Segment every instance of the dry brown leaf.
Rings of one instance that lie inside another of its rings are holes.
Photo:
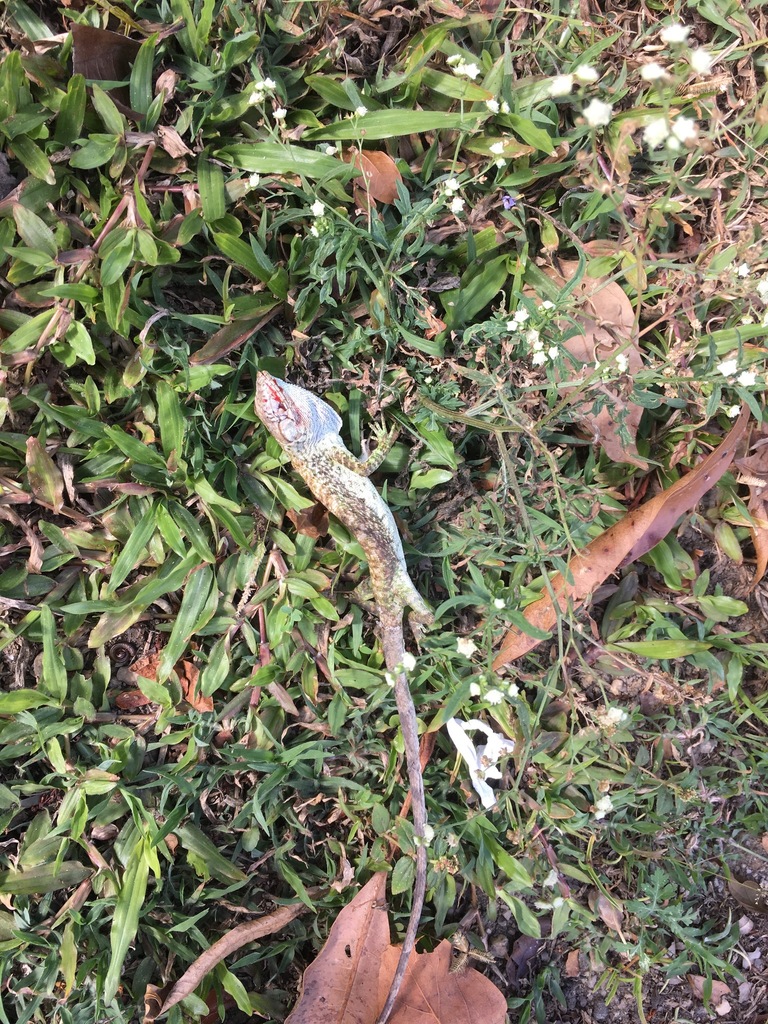
[[[192,708],[200,712],[211,712],[214,708],[213,698],[200,693],[198,687],[200,671],[194,664],[188,661],[177,663],[175,669],[182,687],[182,691],[187,702]]]
[[[217,941],[195,960],[175,985],[163,1003],[160,1013],[164,1014],[194,991],[203,979],[221,962],[228,956],[250,943],[281,930],[297,917],[309,910],[302,902],[288,906],[280,907],[271,913],[237,926]],[[149,1024],[155,1018],[145,1016],[145,1024]]]
[[[329,515],[325,506],[320,503],[316,503],[305,509],[300,510],[288,509],[287,516],[298,532],[314,539],[327,535],[329,526]]]
[[[643,364],[636,336],[634,312],[630,300],[617,282],[600,278],[591,278],[585,275],[571,294],[579,304],[573,318],[581,327],[582,333],[569,338],[563,345],[572,357],[585,366],[580,376],[585,377],[622,347],[628,362],[628,371],[631,376],[642,370]],[[594,439],[614,461],[646,466],[647,462],[638,455],[635,440],[643,409],[625,396],[615,383],[603,383],[597,386],[607,400],[600,409],[591,398],[573,405],[579,422],[593,434]],[[543,271],[561,288],[573,279],[579,267],[578,261],[559,261],[557,267],[542,267]],[[592,257],[602,254],[600,246],[588,245],[587,249]],[[620,436],[619,424],[630,438]],[[623,347],[631,338],[632,342],[627,348]]]
[[[285,1024],[374,1024],[387,996],[401,950],[389,943],[389,922],[385,904],[386,874],[382,872],[374,876],[338,916],[318,957],[305,972],[301,997]],[[444,940],[433,953],[413,954],[389,1024],[471,1024],[480,1019],[487,1024],[503,1024],[506,1018],[506,999],[493,983],[471,968],[451,975],[452,946]]]
[[[170,156],[176,158],[190,154],[194,152],[186,145],[176,129],[170,126],[164,126],[162,125],[157,127],[157,133],[161,148]]]
[[[721,1000],[730,994],[730,988],[726,983],[718,980],[711,980],[711,1003],[714,1005],[718,1004]],[[704,1000],[704,990],[708,979],[703,976],[697,975],[687,975],[686,978],[695,997],[700,1000]]]
[[[397,196],[397,184],[403,180],[394,160],[386,152],[379,150],[357,150],[349,149],[344,154],[344,159],[361,171],[362,178],[355,180],[354,185],[355,200],[360,207],[367,208],[371,199],[386,203],[393,203]]]
[[[622,933],[623,919],[623,911],[620,904],[611,900],[602,893],[598,893],[592,902],[594,903],[593,909],[598,913],[601,919],[608,929],[618,934],[621,940],[625,941]]]
[[[567,953],[565,968],[565,973],[567,977],[572,978],[578,977],[580,973],[579,956],[579,951],[575,949]]]
[[[745,404],[734,426],[719,446],[690,472],[669,488],[625,516],[572,558],[568,567],[568,581],[560,572],[551,578],[550,584],[557,601],[557,608],[548,593],[524,609],[525,620],[538,630],[552,631],[560,613],[566,610],[569,602],[577,605],[593,593],[596,588],[621,565],[631,563],[650,550],[667,535],[681,516],[698,502],[717,482],[731,465],[750,418],[749,409]],[[505,636],[500,650],[492,664],[496,670],[534,649],[541,641],[512,626]]]
[[[768,914],[768,891],[752,880],[741,882],[731,877],[728,881],[728,887],[731,895],[746,908],[755,913]]]
[[[758,438],[751,448],[752,454],[747,457],[735,460],[734,465],[741,471],[740,482],[747,484],[750,493],[748,508],[753,520],[750,527],[756,558],[755,572],[750,589],[750,593],[764,576],[768,565],[768,438],[765,437],[766,429],[763,425],[759,431]]]

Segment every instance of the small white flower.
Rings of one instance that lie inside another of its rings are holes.
[[[498,100],[494,99],[486,100],[486,106],[489,111],[494,114],[499,113],[500,108],[500,104]]]
[[[502,157],[498,157],[494,162],[496,167],[500,169],[505,167],[507,161]]]
[[[724,376],[729,377],[733,376],[737,373],[738,367],[738,360],[734,358],[720,362],[716,367],[716,370]]]
[[[510,114],[510,109],[509,104],[505,100],[501,100],[500,111],[503,114]]]
[[[558,873],[556,869],[552,868],[546,878],[544,879],[543,884],[545,887],[552,888],[556,887],[559,883],[559,877]]]
[[[458,653],[470,659],[476,652],[478,648],[474,641],[470,638],[464,637],[459,637],[457,640],[457,649]]]
[[[610,707],[605,710],[603,717],[606,724],[611,725],[616,725],[628,719],[628,715],[623,709],[616,707]]]
[[[768,275],[760,279],[756,285],[756,290],[761,301],[768,302]]]
[[[459,54],[455,54],[447,58],[446,62],[449,67],[454,67],[464,62],[464,58]]]
[[[248,177],[247,181],[249,188],[255,188],[259,185],[260,181],[260,175],[257,173],[253,173]]]
[[[311,235],[316,238],[319,237],[319,230],[316,224],[312,224],[309,230]]]
[[[552,909],[555,910],[564,905],[565,900],[562,896],[558,896],[553,899],[551,903]]]
[[[512,332],[516,330],[518,326],[514,320],[509,320],[511,321],[507,321],[506,326],[507,331]]]
[[[310,211],[315,218],[323,216],[325,210],[325,206],[323,202],[317,199],[310,208]]]
[[[509,696],[514,698],[518,696],[520,692],[519,686],[514,682],[509,685],[507,692]]]
[[[671,128],[673,136],[682,143],[695,139],[697,135],[696,123],[692,118],[678,117],[672,124]]]
[[[652,149],[656,149],[667,141],[670,133],[669,125],[665,117],[661,117],[653,120],[647,124],[643,131],[643,138],[647,145]]]
[[[660,80],[667,77],[667,71],[657,62],[653,61],[643,65],[640,69],[640,76],[645,81],[651,82]]]
[[[499,141],[491,145],[489,148],[490,153],[494,155],[501,155],[504,151],[505,147],[503,142]]]
[[[449,178],[444,184],[445,191],[449,193],[455,193],[460,189],[461,185],[458,179],[454,178]]]
[[[573,73],[573,77],[581,84],[592,84],[598,81],[599,77],[599,73],[589,65],[583,64],[576,67]]]
[[[690,28],[678,23],[672,23],[667,25],[661,30],[660,35],[661,41],[668,44],[681,44],[685,42],[690,32]]]
[[[559,355],[559,351],[558,347],[553,345],[547,350],[547,354],[550,360],[556,360]]]
[[[498,610],[503,610],[506,606],[506,602],[501,598],[495,598],[493,602],[494,607]]]
[[[485,695],[485,700],[492,705],[498,705],[502,703],[504,699],[504,694],[499,690],[494,688],[489,690]]]
[[[449,205],[449,209],[454,215],[458,215],[462,213],[465,205],[465,200],[458,196],[454,196]]]
[[[573,75],[567,74],[555,76],[550,83],[548,90],[548,96],[555,97],[566,96],[570,94],[572,90],[574,81]]]
[[[530,315],[527,309],[521,307],[517,309],[513,315],[513,320],[516,325],[521,325],[529,319]]]
[[[543,344],[540,339],[540,334],[538,330],[531,328],[525,334],[525,340],[535,349],[543,348]]]
[[[739,414],[742,408],[738,405],[732,405],[726,409],[726,415],[730,418],[736,418]]]
[[[616,358],[616,364],[618,369],[620,373],[624,373],[628,368],[628,356],[624,353],[619,353]]]
[[[542,351],[537,351],[533,353],[531,358],[531,362],[533,366],[542,366],[547,362],[547,358],[546,354]]]
[[[356,107],[354,112],[356,116],[361,117],[365,116],[368,112],[368,108],[361,104]]]
[[[268,77],[263,80],[260,84],[262,89],[267,92],[273,92],[276,88],[276,82]]]
[[[469,692],[471,697],[475,697],[479,696],[481,692],[481,688],[478,682],[471,682]]]
[[[425,844],[428,845],[433,841],[435,834],[434,828],[427,823],[424,827],[424,833],[422,838]]]
[[[612,116],[613,109],[611,105],[600,100],[596,99],[592,99],[588,105],[582,112],[588,124],[592,127],[602,127],[609,124]]]
[[[548,300],[544,300],[538,307],[539,310],[545,311],[549,311],[555,308],[555,304]]]
[[[499,760],[504,756],[513,752],[515,747],[514,743],[494,731],[485,723],[479,720],[471,720],[464,722],[453,717],[446,722],[448,733],[458,752],[467,764],[474,789],[480,797],[483,807],[489,809],[496,804],[496,795],[485,779],[501,779],[502,775],[497,766]],[[484,746],[475,747],[467,733],[481,731],[486,734],[488,741]]]
[[[464,76],[468,77],[469,79],[474,80],[480,75],[480,67],[475,63],[469,64],[465,63],[458,66],[457,71]]]
[[[594,816],[596,820],[600,820],[606,817],[607,814],[614,809],[614,806],[610,795],[606,794],[597,800],[595,806]]]
[[[737,383],[742,386],[745,387],[753,386],[756,382],[756,375],[754,371],[745,370],[740,373],[737,379]]]
[[[691,51],[688,57],[688,61],[693,71],[702,76],[709,75],[715,58],[705,49],[701,47],[697,47]]]
[[[746,263],[742,263],[736,268],[736,272],[739,277],[744,278],[749,277],[750,273],[750,266]]]
[[[416,658],[409,652],[404,652],[401,662],[404,672],[412,672],[416,666]]]
[[[394,689],[395,683],[395,679],[394,675],[388,672],[385,672],[384,677],[386,684]]]
[[[285,119],[287,112],[286,108],[278,107],[273,112],[273,116],[277,121]]]
[[[334,156],[337,152],[337,147],[330,144],[325,144],[322,148],[323,153],[328,156]]]
[[[258,85],[253,87],[248,97],[248,103],[253,105],[263,102],[265,95],[264,91]]]

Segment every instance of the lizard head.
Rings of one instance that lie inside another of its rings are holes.
[[[318,442],[327,434],[338,435],[342,420],[332,407],[312,393],[279,379],[264,371],[258,371],[256,379],[255,412],[287,453],[298,452]]]

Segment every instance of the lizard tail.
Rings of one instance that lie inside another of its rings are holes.
[[[406,675],[402,669],[404,646],[401,623],[394,625],[382,622],[382,641],[387,667],[395,676],[395,696],[403,735],[409,781],[412,799],[412,810],[416,848],[416,874],[409,921],[395,972],[385,1004],[375,1024],[385,1024],[391,1013],[404,978],[410,957],[414,948],[425,899],[428,861],[426,834],[427,821],[424,785],[419,756],[419,743],[417,718]]]

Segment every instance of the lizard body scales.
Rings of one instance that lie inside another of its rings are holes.
[[[362,462],[346,449],[340,436],[341,420],[334,408],[310,392],[261,371],[257,374],[255,404],[256,413],[291,459],[293,465],[311,491],[353,534],[366,554],[386,666],[394,678],[395,697],[403,734],[412,803],[416,849],[416,872],[411,914],[393,981],[377,1024],[383,1024],[391,1013],[414,945],[425,896],[427,863],[425,794],[419,756],[417,716],[403,666],[404,655],[403,616],[407,607],[414,632],[433,621],[432,613],[414,586],[407,571],[402,544],[393,515],[368,477],[381,463],[394,438],[379,436],[379,447]]]

